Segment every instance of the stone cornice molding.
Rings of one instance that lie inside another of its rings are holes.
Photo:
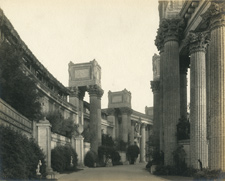
[[[224,0],[217,0],[213,2],[212,2],[210,6],[207,11],[203,14],[201,16],[203,19],[203,21],[209,21],[209,27],[211,31],[216,28],[223,26],[225,26],[225,4]]]
[[[175,18],[173,19],[163,19],[160,24],[159,27],[155,41],[155,45],[156,45],[159,51],[163,49],[164,45],[167,41],[178,41],[178,42],[182,39],[183,35],[184,27],[185,29],[185,24],[182,18]]]
[[[131,115],[133,111],[131,108],[127,107],[123,107],[119,108],[119,109],[122,115],[123,114]]]
[[[154,93],[155,93],[159,92],[160,88],[160,81],[152,81],[150,82],[151,84],[151,88],[153,92]]]
[[[206,49],[209,43],[209,32],[207,31],[205,32],[190,32],[186,40],[185,39],[185,43],[189,48],[189,53],[190,55],[196,52],[197,52],[201,51],[206,52]]]
[[[108,114],[112,116],[113,115],[115,114],[115,109],[113,108],[108,108],[107,111]]]
[[[87,87],[87,90],[90,96],[96,96],[101,99],[101,98],[104,93],[103,89],[100,89],[102,88],[97,85],[91,85]]]

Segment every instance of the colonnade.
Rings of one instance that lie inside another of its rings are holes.
[[[161,131],[155,131],[160,142],[159,146],[160,150],[165,150],[165,165],[174,165],[172,153],[176,148],[177,144],[176,131],[176,126],[181,115],[186,117],[187,107],[187,86],[186,69],[189,67],[180,65],[180,60],[183,55],[179,45],[183,44],[183,48],[187,48],[186,58],[190,57],[190,124],[191,126],[190,137],[191,165],[195,168],[199,168],[198,158],[200,159],[204,167],[209,166],[210,169],[220,169],[225,170],[225,90],[225,51],[224,47],[225,41],[225,15],[223,11],[225,4],[223,1],[212,2],[208,10],[202,16],[204,21],[209,22],[209,26],[206,32],[189,32],[184,38],[184,33],[185,25],[182,19],[162,19],[156,39],[156,45],[160,53],[160,76],[159,83],[152,81],[152,87],[154,95],[154,102],[157,102],[158,106],[154,105],[154,122],[159,123],[154,125]],[[156,91],[156,84],[159,84],[159,90]]]

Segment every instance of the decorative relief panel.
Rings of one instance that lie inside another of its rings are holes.
[[[122,95],[117,95],[119,96],[113,96],[112,99],[112,103],[115,103],[122,102]]]
[[[74,80],[79,79],[85,79],[90,78],[90,69],[89,68],[85,68],[83,69],[75,69],[74,73],[75,75],[74,76]]]

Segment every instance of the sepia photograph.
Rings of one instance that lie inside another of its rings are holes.
[[[124,181],[151,180],[155,181],[166,180],[225,180],[225,18],[225,0],[60,0],[0,0],[0,180],[48,180],[71,181]]]

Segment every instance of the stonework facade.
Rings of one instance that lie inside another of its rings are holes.
[[[188,163],[195,168],[199,168],[198,159],[202,162],[203,167],[208,167],[211,169],[220,169],[225,170],[225,153],[224,112],[225,112],[224,99],[225,94],[224,83],[225,76],[224,72],[225,52],[224,48],[225,40],[224,36],[225,32],[225,5],[224,1],[213,0],[211,1],[175,1],[159,1],[159,7],[160,23],[156,38],[155,43],[160,53],[160,72],[158,97],[156,97],[155,80],[151,83],[154,96],[154,122],[159,121],[161,126],[153,125],[160,128],[159,135],[160,139],[160,149],[165,152],[165,165],[173,165],[172,153],[176,148],[178,144],[178,139],[176,136],[177,131],[176,126],[179,118],[188,119],[187,112],[187,71],[190,67],[190,148],[186,149],[188,141],[184,141],[186,151],[190,150]]]

